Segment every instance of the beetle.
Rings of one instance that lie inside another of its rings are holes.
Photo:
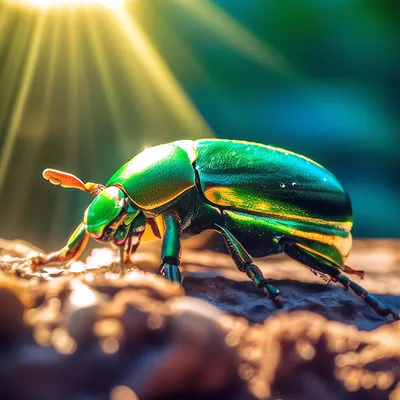
[[[86,191],[95,197],[84,213],[83,222],[79,225],[64,248],[48,255],[40,254],[28,260],[34,272],[49,263],[64,263],[77,259],[84,249],[90,237],[103,242],[112,242],[119,247],[121,255],[121,271],[142,240],[162,239],[161,264],[156,273],[169,280],[181,283],[180,262],[181,238],[192,236],[209,229],[217,231],[223,236],[229,252],[238,269],[244,273],[279,305],[281,301],[280,292],[261,272],[252,259],[282,252],[322,275],[342,284],[346,290],[351,289],[382,316],[392,315],[397,320],[399,315],[342,273],[355,274],[363,278],[363,271],[354,270],[345,264],[352,245],[351,229],[353,224],[351,203],[348,195],[333,174],[311,159],[284,149],[244,141],[218,139],[182,140],[145,149],[127,162],[113,175],[105,186],[91,182],[85,183],[73,175],[52,169],[45,169],[43,177],[54,184]]]

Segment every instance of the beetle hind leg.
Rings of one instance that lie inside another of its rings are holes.
[[[282,245],[285,253],[296,260],[321,273],[329,275],[333,281],[341,283],[347,291],[349,288],[359,296],[381,316],[385,316],[392,315],[394,319],[398,320],[400,317],[399,313],[385,305],[361,286],[351,280],[341,273],[340,269],[335,266],[328,261],[302,247],[294,241],[286,240]],[[343,271],[350,273],[355,273],[363,276],[363,272],[354,270],[347,267]]]
[[[386,306],[374,296],[372,295],[361,286],[356,283],[352,281],[343,274],[340,274],[334,278],[336,280],[346,287],[348,287],[359,296],[364,299],[364,301],[374,309],[379,315],[384,316],[392,315],[394,319],[399,320],[400,316],[397,312],[390,308]]]
[[[217,229],[223,236],[229,252],[237,267],[240,271],[246,273],[248,277],[252,280],[256,287],[261,288],[273,301],[278,307],[282,307],[282,300],[280,296],[280,291],[267,280],[263,275],[261,270],[252,262],[252,258],[237,239],[232,235],[230,231],[223,227],[216,225]]]
[[[262,289],[273,301],[278,307],[282,307],[282,299],[280,295],[280,291],[274,286],[267,282],[269,282],[263,275],[260,269],[254,264],[247,264],[238,269],[246,273],[248,277],[252,280],[257,287]]]

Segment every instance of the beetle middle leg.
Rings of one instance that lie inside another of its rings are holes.
[[[283,251],[289,256],[313,269],[330,276],[332,280],[340,283],[344,286],[346,290],[350,289],[359,296],[381,316],[385,316],[392,315],[396,320],[400,319],[400,315],[394,310],[386,306],[373,295],[371,294],[361,286],[351,280],[346,276],[342,274],[339,268],[335,266],[327,260],[318,255],[313,253],[292,240],[284,240],[282,244]]]
[[[234,237],[230,231],[223,227],[216,224],[218,231],[222,234],[230,254],[240,272],[245,272],[248,276],[258,288],[262,288],[269,296],[279,308],[282,304],[282,300],[280,296],[280,291],[267,280],[263,275],[260,269],[253,262],[251,257],[238,240]]]
[[[181,283],[182,280],[179,268],[181,248],[180,242],[181,238],[181,225],[178,216],[173,214],[165,214],[163,218],[165,226],[165,232],[162,245],[162,250],[161,255],[162,261],[156,272],[159,275],[163,276],[170,281]]]

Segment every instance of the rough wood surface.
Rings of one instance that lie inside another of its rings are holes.
[[[159,264],[159,249],[153,244],[143,245],[132,261],[141,269],[132,269],[124,279],[119,278],[114,253],[108,248],[96,249],[87,259],[60,270],[49,268],[39,274],[28,274],[20,278],[16,273],[17,257],[26,257],[39,251],[28,243],[1,240],[0,273],[0,399],[100,399],[125,400],[217,398],[221,399],[400,399],[400,322],[378,316],[360,298],[336,284],[324,282],[306,268],[284,256],[273,257],[256,261],[264,272],[282,292],[285,306],[279,311],[243,274],[236,270],[229,256],[216,251],[221,245],[214,237],[205,235],[185,243],[183,254],[184,288],[167,282],[151,273]],[[365,240],[356,242],[348,263],[352,268],[365,270],[364,287],[394,308],[400,311],[400,240]]]

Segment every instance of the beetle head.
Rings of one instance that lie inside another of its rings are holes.
[[[94,239],[104,242],[112,241],[119,246],[124,245],[128,237],[132,237],[132,242],[138,243],[141,235],[144,230],[146,219],[141,211],[135,208],[132,203],[123,191],[114,185],[106,188],[98,194],[86,210],[84,218],[84,222],[87,231]]]
[[[85,183],[77,177],[71,174],[61,171],[53,169],[47,169],[43,171],[43,177],[48,180],[53,184],[68,188],[73,188],[85,191],[92,195],[94,199],[85,212],[84,221],[87,231],[91,236],[97,240],[107,242],[113,240],[115,244],[120,246],[124,245],[129,237],[129,244],[131,253],[133,245],[138,246],[146,224],[146,219],[143,213],[135,207],[126,194],[119,188],[115,186],[106,187],[103,185],[90,182]]]

